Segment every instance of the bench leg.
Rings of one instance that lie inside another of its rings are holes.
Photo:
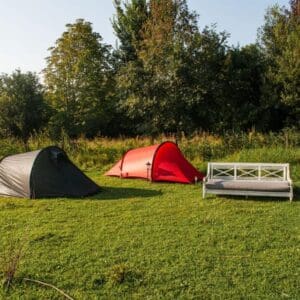
[[[293,188],[291,184],[290,190],[290,194],[289,201],[292,202],[293,198]]]
[[[205,188],[205,184],[203,182],[203,196],[202,194],[203,200],[205,198],[206,194]]]

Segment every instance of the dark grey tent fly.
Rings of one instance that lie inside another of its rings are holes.
[[[100,191],[100,187],[88,177],[78,168],[71,162],[65,152],[61,149],[55,146],[51,146],[40,150],[4,157],[0,162],[0,196],[7,196],[29,198],[65,197],[83,197],[95,194]]]

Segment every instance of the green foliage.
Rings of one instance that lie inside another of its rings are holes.
[[[117,34],[120,38],[121,48],[130,45],[130,50],[126,53],[136,53],[131,59],[124,60],[118,69],[116,77],[121,110],[134,122],[129,132],[155,135],[161,133],[183,132],[189,134],[198,130],[209,130],[215,132],[221,132],[230,130],[241,131],[256,128],[261,131],[279,130],[286,126],[299,126],[299,79],[300,61],[299,52],[299,1],[292,1],[290,9],[275,6],[269,9],[260,33],[260,45],[248,45],[242,48],[227,46],[228,34],[224,32],[218,33],[214,26],[205,28],[199,33],[196,14],[189,11],[185,0],[167,1],[149,1],[147,10],[144,2],[134,1],[127,2],[123,11],[119,0],[117,8],[118,21],[114,23],[118,30]],[[129,39],[129,35],[138,37]],[[121,35],[122,31],[127,38]],[[139,4],[143,9],[139,10]]]
[[[250,128],[256,128],[260,130],[264,130],[265,126],[269,123],[270,107],[266,104],[262,102],[261,92],[263,88],[265,68],[266,68],[263,55],[257,45],[252,44],[241,48],[233,48],[227,51],[223,73],[225,77],[222,90],[223,100],[224,98],[226,103],[220,104],[220,113],[225,126],[233,130],[246,130]]]
[[[153,1],[149,1],[149,17],[144,23],[141,32],[141,40],[134,45],[137,55],[137,60],[126,64],[119,70],[117,79],[118,87],[123,91],[123,98],[121,101],[121,106],[128,117],[135,121],[137,132],[146,133],[153,135],[163,132],[174,132],[179,131],[184,127],[183,123],[186,118],[183,109],[186,106],[184,102],[185,98],[180,92],[184,78],[182,70],[187,67],[186,62],[182,59],[184,53],[191,43],[194,35],[198,32],[195,14],[189,13],[185,1],[169,1],[165,2]]]
[[[175,133],[184,132],[189,134],[197,130],[211,130],[215,132],[221,132],[225,130],[248,130],[252,128],[257,128],[262,131],[282,129],[284,123],[285,115],[281,105],[269,99],[266,86],[267,61],[261,49],[256,45],[251,45],[241,48],[228,47],[227,42],[228,34],[224,32],[218,33],[214,26],[205,28],[199,33],[197,22],[197,16],[194,12],[190,12],[185,1],[170,1],[165,2],[155,1],[150,1],[148,5],[149,14],[143,25],[137,42],[131,44],[137,55],[137,59],[124,62],[118,70],[116,77],[119,93],[121,110],[134,122],[135,128],[132,132],[155,135],[162,133]],[[127,16],[122,10],[123,17],[132,20],[138,17],[127,10]],[[278,118],[284,121],[278,122]]]
[[[260,31],[260,43],[268,60],[268,69],[267,76],[268,80],[267,85],[271,86],[272,88],[269,93],[276,97],[278,102],[285,104],[289,110],[288,111],[288,124],[299,127],[300,113],[299,106],[300,108],[300,42],[300,17],[297,13],[297,4],[299,9],[299,1],[292,1],[290,10],[285,9],[285,7],[274,6],[269,9],[265,17],[265,23]]]
[[[183,110],[186,117],[186,121],[183,128],[188,128],[190,133],[196,130],[206,130],[216,132],[222,129],[228,129],[226,122],[229,112],[226,104],[233,100],[224,94],[224,82],[228,77],[224,72],[225,67],[228,35],[225,32],[217,33],[215,27],[211,27],[205,27],[199,34],[195,34],[194,38],[191,43],[184,56],[185,66],[180,72],[183,84],[182,88],[179,92],[180,97],[185,99]]]
[[[143,71],[142,67],[137,57],[137,50],[142,39],[141,32],[145,22],[148,18],[148,7],[145,0],[134,0],[129,2],[119,1],[114,1],[116,8],[116,15],[115,15],[112,23],[114,31],[120,42],[120,44],[114,52],[114,57],[116,58],[115,69],[116,73],[115,74],[116,83],[115,96],[119,104],[117,107],[118,117],[118,124],[119,133],[124,133],[128,135],[134,135],[136,132],[135,127],[142,122],[136,118],[133,123],[132,121],[137,114],[136,110],[140,110],[133,104],[128,111],[123,102],[128,103],[131,101],[135,101],[131,95],[133,90],[139,91],[143,88],[141,79]]]
[[[0,113],[0,133],[4,136],[14,136],[20,138],[26,143],[29,137],[29,136],[35,132],[39,131],[41,127],[45,124],[49,111],[44,101],[42,87],[36,75],[30,72],[26,73],[22,73],[18,70],[9,75],[2,75],[0,78],[0,104],[1,108]]]
[[[148,17],[148,12],[146,0],[134,0],[125,2],[123,6],[121,0],[114,0],[114,4],[116,8],[116,14],[112,22],[112,25],[115,33],[120,42],[120,46],[115,52],[116,57],[123,63],[131,61],[135,61],[137,58],[136,47],[139,43],[142,38],[141,33],[143,26]]]
[[[284,48],[281,56],[277,58],[278,60],[279,71],[277,81],[282,84],[283,88],[282,94],[282,98],[285,103],[295,109],[296,109],[295,116],[300,118],[300,52],[300,21],[292,20],[290,26],[292,28],[288,28],[288,31],[286,39]]]
[[[44,72],[47,91],[47,95],[49,102],[56,111],[50,122],[50,131],[56,133],[63,129],[71,136],[77,136],[81,134],[92,136],[107,129],[111,116],[106,113],[110,108],[111,104],[110,92],[113,84],[112,75],[110,68],[110,50],[108,46],[102,43],[102,39],[100,35],[92,30],[91,23],[79,19],[73,24],[67,24],[67,29],[57,41],[55,47],[50,48],[51,54],[47,59],[47,66]]]

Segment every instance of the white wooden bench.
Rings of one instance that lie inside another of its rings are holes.
[[[206,194],[234,195],[282,197],[288,197],[292,202],[293,194],[292,182],[290,177],[289,164],[257,163],[217,163],[213,162],[208,164],[207,176],[203,180],[203,197],[204,199]]]

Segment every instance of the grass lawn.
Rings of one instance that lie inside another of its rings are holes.
[[[56,291],[35,284],[22,281],[24,277],[40,280],[53,284],[76,299],[272,299],[300,299],[300,201],[295,201],[291,204],[285,199],[249,198],[225,198],[210,196],[202,200],[200,186],[173,184],[152,183],[141,180],[121,180],[117,178],[107,178],[94,173],[89,173],[103,188],[103,192],[96,196],[86,199],[51,199],[46,200],[0,199],[0,249],[2,256],[6,257],[10,245],[19,239],[25,243],[25,252],[18,269],[13,286],[8,293],[0,292],[0,298],[7,299],[62,299]]]

